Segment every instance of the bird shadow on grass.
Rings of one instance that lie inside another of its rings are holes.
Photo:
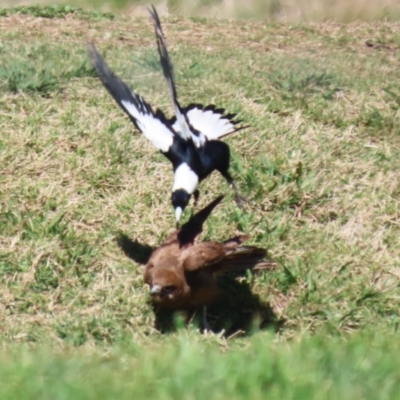
[[[218,283],[220,290],[220,295],[218,300],[211,305],[207,307],[207,319],[211,329],[215,333],[219,333],[223,331],[225,337],[230,337],[238,335],[250,335],[258,331],[268,329],[277,332],[284,326],[284,320],[277,317],[272,308],[268,303],[262,301],[257,294],[252,293],[250,284],[242,277],[236,275],[224,275],[218,279]],[[153,307],[155,315],[155,328],[163,333],[170,333],[175,331],[179,328],[188,324],[198,327],[202,327],[202,310],[200,309],[184,312],[179,312]]]
[[[258,295],[253,293],[251,289],[251,285],[244,277],[246,273],[245,271],[240,274],[232,274],[221,276],[218,280],[218,284],[220,288],[220,296],[217,302],[208,307],[208,319],[213,331],[218,332],[224,330],[226,336],[231,336],[237,334],[248,335],[260,330],[269,329],[278,332],[282,327],[285,322],[277,317],[269,303],[262,301]]]
[[[216,333],[223,331],[226,337],[237,335],[249,335],[259,330],[270,329],[278,331],[284,326],[284,320],[278,318],[269,304],[261,300],[258,295],[252,293],[250,284],[246,278],[246,270],[222,275],[217,279],[220,290],[219,300],[207,307],[207,319],[212,331]],[[188,324],[199,327],[202,323],[202,313],[200,309],[183,312],[179,312],[155,307],[151,305],[155,315],[155,328],[162,333],[171,333]],[[143,265],[147,263],[154,249],[150,246],[131,239],[127,235],[120,233],[115,240],[127,257],[138,263]]]
[[[149,259],[154,249],[150,246],[131,239],[126,235],[122,233],[119,233],[116,238],[117,244],[127,257],[140,264],[145,265]]]

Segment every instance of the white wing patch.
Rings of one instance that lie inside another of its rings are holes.
[[[206,110],[196,107],[187,111],[186,115],[191,126],[205,136],[209,140],[215,140],[219,138],[235,131],[235,125],[227,117],[220,113],[210,109]]]
[[[192,194],[197,189],[199,182],[198,176],[195,173],[189,166],[187,163],[183,163],[175,170],[174,177],[174,181],[172,191],[174,192],[175,190],[182,189],[186,191],[187,193]]]
[[[174,123],[173,128],[177,134],[183,138],[183,139],[188,140],[191,138],[194,141],[193,135],[187,122],[186,121],[185,117],[181,112],[178,105],[174,102],[175,113],[176,117],[176,122]]]
[[[188,132],[190,132],[190,136],[185,138],[184,134],[181,129],[181,125],[178,119],[178,117],[172,126],[173,130],[181,137],[184,139],[191,139],[197,148],[201,147],[206,142],[207,138],[200,132],[199,136],[195,134],[191,131]],[[188,126],[186,123],[185,121],[186,126]]]
[[[155,147],[163,152],[167,152],[171,146],[173,142],[173,134],[169,128],[160,120],[153,115],[148,113],[143,113],[139,111],[135,105],[130,102],[126,100],[121,100],[122,105],[131,116],[135,119],[137,124],[139,128],[143,134]]]

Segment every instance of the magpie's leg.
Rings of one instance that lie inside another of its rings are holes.
[[[197,205],[199,197],[200,194],[198,189],[196,189],[193,193],[193,207],[191,212],[191,216],[192,218],[195,214],[195,208]]]
[[[246,201],[247,203],[247,199],[239,193],[236,183],[228,171],[224,171],[226,172],[221,172],[222,176],[226,179],[229,185],[231,185],[234,191],[235,195],[235,201],[237,205],[237,206],[241,208]]]
[[[207,320],[207,306],[203,306],[202,313],[202,328],[203,332],[211,331],[211,329],[209,324]]]
[[[193,194],[194,200],[194,207],[196,207],[199,199],[200,193],[198,189],[196,189]]]

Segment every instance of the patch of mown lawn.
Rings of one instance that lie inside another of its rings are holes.
[[[399,88],[398,25],[388,23],[339,25],[334,23],[289,25],[203,19],[162,18],[175,71],[181,105],[193,102],[213,103],[237,114],[247,128],[226,139],[232,150],[232,171],[241,191],[249,200],[243,209],[236,208],[231,190],[216,173],[201,185],[200,208],[222,193],[226,199],[208,220],[202,238],[224,240],[239,233],[249,234],[251,243],[265,248],[277,265],[272,271],[221,281],[222,299],[208,310],[213,333],[203,337],[192,326],[183,329],[180,316],[168,335],[160,335],[142,278],[142,265],[127,258],[119,246],[121,237],[129,238],[146,251],[158,245],[174,228],[174,219],[169,200],[173,177],[168,162],[154,150],[111,99],[87,63],[86,43],[93,40],[113,70],[150,103],[172,115],[167,89],[158,64],[152,25],[147,18],[84,21],[73,13],[66,18],[43,18],[18,14],[0,18],[1,33],[6,39],[0,45],[0,314],[3,347],[1,398],[19,398],[24,390],[39,398],[53,398],[57,392],[76,398],[120,398],[136,396],[215,398],[290,398],[396,398],[398,380],[395,355],[400,351],[394,336],[399,324],[400,231],[399,216]],[[66,351],[57,355],[41,347],[49,343]],[[39,348],[32,351],[16,349],[17,344]],[[189,218],[191,205],[182,220]]]

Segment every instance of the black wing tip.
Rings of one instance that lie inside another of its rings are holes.
[[[173,100],[174,106],[180,108],[177,96],[174,77],[174,69],[167,49],[165,37],[164,33],[162,29],[160,18],[154,5],[151,5],[148,10],[154,22],[154,28],[159,56],[160,58],[160,62],[164,76],[167,81],[171,95]]]
[[[166,118],[161,110],[154,112],[150,104],[149,104],[140,96],[131,91],[127,84],[112,71],[106,62],[97,50],[93,42],[87,44],[88,55],[94,69],[97,73],[98,77],[103,85],[117,103],[124,111],[126,113],[137,129],[141,131],[136,120],[128,111],[122,103],[123,99],[131,103],[143,114],[147,114],[152,115],[161,120],[166,122]]]
[[[157,37],[158,37],[158,31],[160,32],[161,38],[162,39],[164,39],[164,36],[161,24],[161,20],[160,19],[157,11],[154,5],[152,3],[148,8],[148,10],[155,24],[155,26],[154,26]]]
[[[105,61],[98,51],[94,43],[92,42],[88,42],[87,45],[87,52],[91,63],[94,68],[97,72],[99,76],[104,75],[104,72],[109,69]]]
[[[98,59],[102,59],[102,58],[95,45],[93,41],[91,41],[87,43],[86,48],[88,55],[93,65]]]
[[[189,223],[193,220],[197,219],[206,220],[216,206],[221,202],[224,197],[224,195],[220,195],[210,203],[199,211],[192,217],[190,219],[187,223]]]
[[[97,52],[96,47],[94,41],[88,41],[86,45],[87,51],[89,52],[93,51]]]
[[[198,223],[198,224],[202,225],[208,218],[211,213],[217,205],[221,202],[225,195],[221,195],[215,199],[210,203],[194,215],[188,222],[189,225],[192,222]]]
[[[158,23],[159,25],[160,20],[156,9],[154,5],[152,4],[150,4],[147,9],[148,9],[149,12],[154,21]]]
[[[215,207],[221,202],[225,195],[221,195],[215,199],[210,203],[198,212],[185,223],[180,229],[178,236],[179,241],[182,247],[183,246],[188,243],[193,242],[195,238],[202,232],[202,227],[204,223],[207,219]]]
[[[205,207],[196,214],[195,216],[199,215],[200,213],[207,212],[209,215],[215,207],[221,202],[224,197],[224,195],[220,195]]]
[[[99,54],[93,42],[88,42],[86,46],[86,48],[89,59],[93,66],[95,66],[96,60]]]

